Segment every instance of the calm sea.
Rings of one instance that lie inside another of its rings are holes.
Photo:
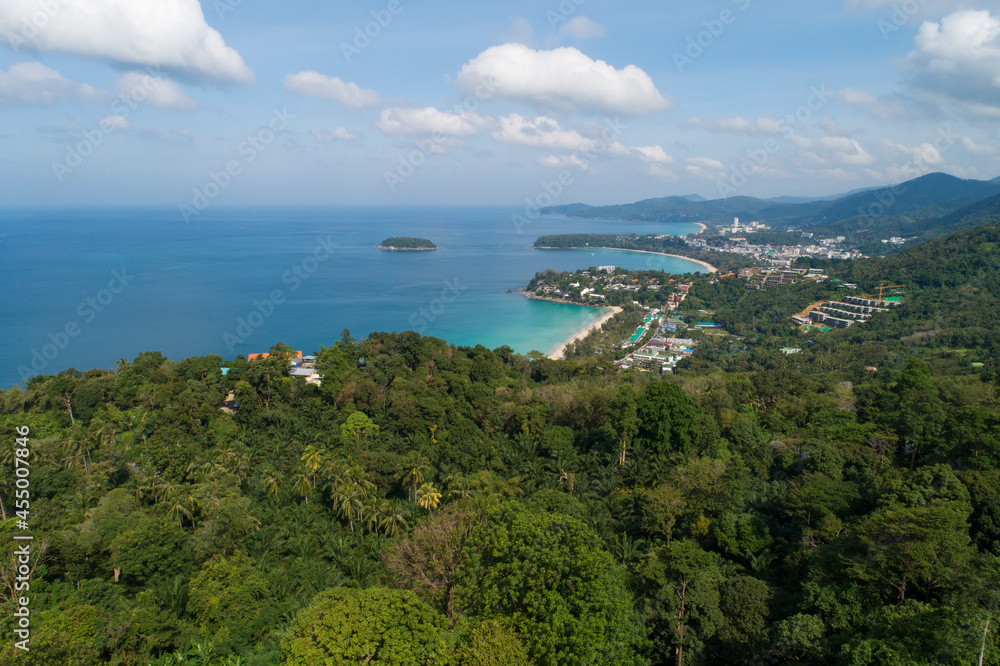
[[[546,251],[529,248],[539,235],[566,233],[694,233],[696,225],[582,220],[545,215],[519,230],[511,220],[511,208],[303,209],[210,209],[187,225],[174,209],[62,209],[2,210],[0,224],[0,388],[22,383],[22,375],[50,374],[67,369],[108,368],[143,351],[160,351],[173,359],[217,353],[225,358],[266,350],[279,341],[308,353],[335,342],[346,328],[358,339],[374,331],[416,330],[460,345],[509,346],[520,352],[548,351],[599,316],[596,309],[531,301],[506,290],[517,290],[543,269],[572,270],[603,264],[683,273],[700,269],[683,259],[617,251],[591,250]],[[398,253],[377,251],[373,246],[390,235],[427,237],[444,249],[434,252]]]

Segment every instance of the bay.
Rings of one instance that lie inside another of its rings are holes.
[[[374,331],[414,330],[460,345],[509,346],[522,354],[534,350],[546,353],[600,316],[598,309],[531,301],[513,292],[547,268],[562,271],[607,264],[680,273],[700,271],[699,265],[684,259],[612,250],[535,250],[529,246],[540,235],[566,233],[695,233],[697,225],[576,219],[543,215],[520,227],[512,221],[511,208],[209,208],[186,224],[172,208],[46,208],[3,210],[0,219],[0,386],[10,387],[35,374],[53,374],[72,367],[81,370],[112,367],[119,358],[130,359],[142,351],[159,351],[174,359],[211,354],[228,358],[265,350],[279,340],[308,353],[335,342],[345,328],[359,339]],[[433,252],[382,252],[373,247],[391,235],[429,238],[443,249]]]

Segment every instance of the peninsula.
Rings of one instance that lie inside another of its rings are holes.
[[[411,237],[393,237],[384,240],[376,249],[387,251],[430,251],[440,249],[434,243],[427,239]]]

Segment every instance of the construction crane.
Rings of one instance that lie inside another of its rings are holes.
[[[907,287],[904,285],[898,285],[890,286],[882,284],[878,288],[878,301],[884,301],[883,294],[885,290],[894,289],[904,289]]]

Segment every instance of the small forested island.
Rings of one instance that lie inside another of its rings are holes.
[[[412,237],[393,237],[384,240],[376,249],[387,251],[430,251],[440,249],[434,243],[427,239]]]

